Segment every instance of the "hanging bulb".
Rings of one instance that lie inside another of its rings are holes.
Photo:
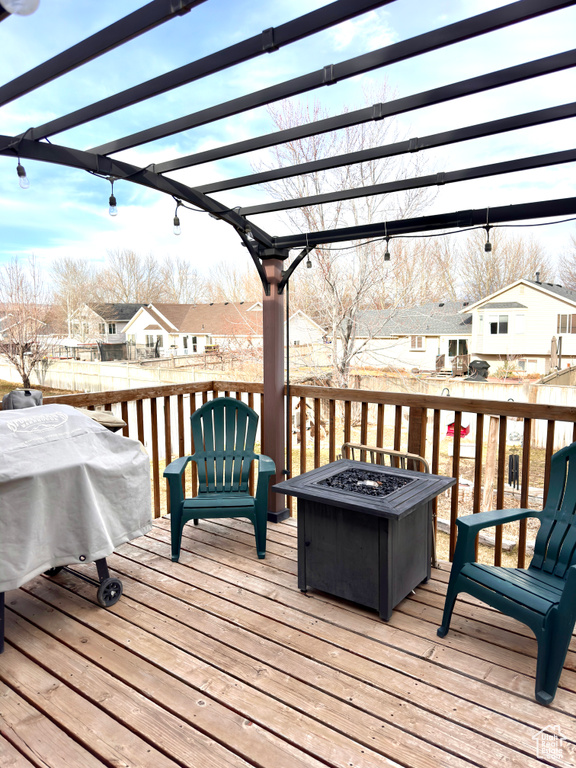
[[[19,180],[19,184],[22,189],[28,189],[30,185],[30,182],[27,176],[24,168],[18,160],[17,169],[17,173]]]
[[[391,257],[389,250],[389,243],[390,237],[386,235],[386,249],[384,255],[384,261],[390,261]]]
[[[109,215],[113,217],[117,215],[118,212],[116,199],[114,195],[114,178],[109,176],[109,180],[111,184],[111,194],[109,198]]]
[[[306,266],[309,269],[313,268],[312,267],[312,263],[310,259],[310,258],[309,254],[307,257]]]
[[[175,214],[173,221],[173,234],[179,236],[181,233],[181,229],[179,217]]]
[[[489,233],[490,227],[486,225],[487,239],[484,248],[485,252],[491,252],[492,250],[492,245],[489,238]]]

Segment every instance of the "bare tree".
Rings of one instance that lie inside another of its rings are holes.
[[[262,285],[255,269],[250,265],[243,267],[237,267],[222,261],[211,267],[210,278],[206,285],[206,294],[207,300],[216,303],[227,301],[231,302],[248,301],[257,301],[261,299],[262,293]]]
[[[179,257],[166,257],[161,266],[161,274],[163,295],[162,302],[167,303],[192,304],[204,301],[206,289],[206,281],[192,265],[190,261]]]
[[[99,275],[97,297],[98,303],[150,303],[163,301],[163,287],[162,272],[159,262],[150,254],[143,256],[131,250],[122,250],[108,251],[107,265]]]
[[[16,258],[7,263],[0,272],[0,322],[1,351],[18,372],[26,389],[31,387],[30,375],[46,356],[50,341],[49,334],[49,298],[33,257],[24,265]]]
[[[67,327],[67,333],[71,334],[68,326],[71,316],[84,304],[96,301],[98,274],[93,265],[83,260],[66,257],[56,260],[53,264],[51,270],[51,276],[54,287],[53,308],[63,326]]]
[[[543,246],[532,237],[528,238],[511,235],[503,228],[492,228],[490,234],[491,251],[485,251],[487,235],[484,229],[471,231],[461,262],[461,278],[466,297],[475,300],[488,296],[520,278],[535,279],[537,271],[542,282],[551,280],[553,271]]]
[[[294,281],[295,294],[298,305],[326,329],[332,340],[332,361],[335,378],[339,386],[347,386],[351,363],[360,350],[355,337],[355,320],[358,310],[374,306],[382,286],[392,279],[391,263],[384,260],[386,245],[383,241],[357,241],[348,248],[317,248],[313,256],[314,270],[300,270]],[[374,196],[288,210],[285,214],[294,230],[310,232],[328,230],[340,227],[412,216],[421,211],[434,194],[426,189],[404,193]],[[390,180],[418,174],[421,161],[418,155],[410,155],[407,160],[395,157],[376,160],[290,178],[266,184],[266,189],[276,200],[305,197],[323,192],[374,185]],[[271,167],[299,164],[390,143],[398,139],[395,122],[388,120],[374,122],[279,145],[272,150],[274,160]],[[281,130],[322,118],[326,116],[317,103],[312,107],[284,102],[269,110],[276,126]],[[385,89],[377,95],[379,101],[385,101],[387,96]]]
[[[576,291],[576,234],[572,234],[570,237],[570,242],[569,249],[563,253],[561,255],[559,259],[558,274],[561,284]]]

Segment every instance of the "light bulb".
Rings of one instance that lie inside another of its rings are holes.
[[[113,217],[117,215],[118,214],[117,203],[115,196],[112,194],[109,199],[109,215]]]
[[[389,250],[389,241],[390,239],[387,235],[386,240],[386,249],[384,255],[384,261],[390,261],[391,257]]]
[[[309,256],[308,256],[306,264],[306,266],[308,269],[312,268],[312,263]]]
[[[17,173],[19,180],[19,184],[22,189],[28,189],[30,185],[30,182],[26,174],[24,167],[18,161],[17,169]]]
[[[178,216],[175,216],[173,222],[173,231],[174,235],[179,235],[181,234],[181,230],[180,221]]]

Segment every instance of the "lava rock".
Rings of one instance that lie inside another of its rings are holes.
[[[350,468],[319,481],[317,485],[325,485],[331,488],[376,497],[384,497],[410,483],[413,479],[360,469]]]

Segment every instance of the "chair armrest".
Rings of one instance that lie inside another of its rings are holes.
[[[476,561],[475,544],[477,533],[482,529],[531,517],[538,517],[538,513],[532,509],[515,508],[503,510],[495,510],[468,515],[457,519],[458,533],[452,568],[455,577],[464,565]]]
[[[522,508],[512,508],[503,510],[493,510],[465,516],[456,520],[459,530],[464,533],[465,530],[474,533],[485,528],[512,522],[530,517],[538,517],[538,513],[534,510]]]
[[[185,456],[177,459],[171,462],[165,469],[163,475],[165,477],[170,481],[175,477],[179,478],[182,474],[189,461],[192,459],[192,456]]]
[[[267,504],[268,487],[270,478],[275,472],[275,463],[270,457],[263,455],[257,455],[256,458],[259,464],[258,471],[258,479],[255,497],[257,504]]]

